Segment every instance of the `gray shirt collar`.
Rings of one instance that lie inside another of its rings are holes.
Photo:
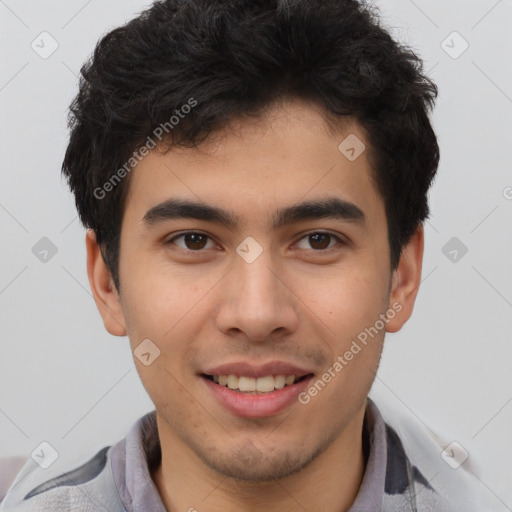
[[[115,482],[122,502],[127,512],[136,512],[140,510],[150,510],[154,512],[167,512],[150,472],[159,465],[161,458],[161,450],[158,435],[155,411],[152,411],[135,422],[126,437],[112,447],[111,456],[112,469]],[[387,452],[385,423],[377,407],[372,400],[368,398],[364,421],[369,447],[369,453],[364,475],[357,497],[349,512],[377,512],[381,510],[385,486]]]

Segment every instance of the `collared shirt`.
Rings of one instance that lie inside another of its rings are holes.
[[[56,512],[72,511],[97,512],[103,510],[110,512],[167,512],[151,475],[162,459],[155,410],[138,419],[125,437],[113,446],[103,448],[93,458],[73,469],[62,472],[62,468],[52,467],[44,471],[30,459],[23,467],[0,506],[0,512],[23,512],[49,510]],[[468,488],[463,479],[456,480],[441,466],[435,469],[437,478],[441,473],[445,477],[431,482],[418,466],[411,461],[395,429],[385,422],[378,408],[372,400],[368,398],[363,427],[363,434],[366,446],[366,464],[363,479],[355,500],[348,512],[450,512],[459,510],[470,511],[469,504],[477,503],[467,499]],[[416,462],[420,462],[424,446],[415,451]],[[425,464],[430,473],[432,468]]]

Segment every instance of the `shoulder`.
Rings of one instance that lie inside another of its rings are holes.
[[[100,510],[108,510],[114,512],[126,512],[117,491],[112,471],[110,459],[111,447],[105,447],[87,460],[68,461],[65,467],[57,461],[47,469],[43,469],[35,462],[30,457],[16,477],[3,501],[0,502],[0,512],[28,512],[46,510],[54,512],[66,512],[71,511],[96,512]]]
[[[462,445],[459,452],[450,449],[451,446],[461,446],[451,440],[445,439],[413,416],[396,407],[392,407],[379,401],[379,409],[386,424],[387,453],[386,486],[383,510],[403,510],[397,506],[397,500],[407,501],[410,507],[405,510],[435,510],[439,512],[480,512],[484,503],[484,493],[479,492],[480,485],[473,472],[472,461],[467,456]]]

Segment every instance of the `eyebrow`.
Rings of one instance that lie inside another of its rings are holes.
[[[273,216],[273,230],[303,221],[331,218],[340,220],[353,222],[364,226],[366,222],[366,217],[363,211],[353,203],[339,198],[330,198],[304,202],[278,209]],[[143,218],[143,223],[149,227],[159,223],[174,219],[194,219],[221,224],[232,230],[241,224],[239,217],[232,212],[218,207],[199,202],[174,198],[170,198],[151,208],[146,212]]]

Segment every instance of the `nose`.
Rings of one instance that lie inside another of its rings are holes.
[[[234,260],[232,269],[223,280],[222,286],[218,291],[221,298],[216,320],[217,328],[227,335],[242,335],[250,342],[263,342],[290,334],[296,331],[299,317],[298,313],[299,301],[292,289],[285,272],[274,263],[269,251],[265,249],[258,258],[250,264],[237,255]]]

